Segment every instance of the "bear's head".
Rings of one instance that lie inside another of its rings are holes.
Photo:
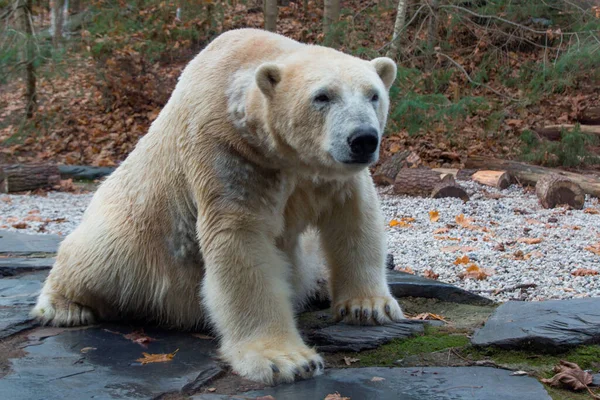
[[[255,91],[248,112],[260,110],[266,130],[276,145],[280,154],[322,173],[346,174],[356,172],[377,161],[381,139],[386,123],[389,105],[389,90],[396,76],[396,65],[391,59],[383,57],[367,61],[327,48],[316,46],[308,46],[274,63],[264,63],[257,68],[254,75]]]

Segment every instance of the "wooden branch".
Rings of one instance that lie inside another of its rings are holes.
[[[3,166],[0,170],[0,192],[5,193],[19,192],[38,189],[39,188],[50,188],[56,185],[60,184],[60,173],[58,167],[54,165],[14,165],[10,166]]]
[[[439,173],[427,168],[418,168],[414,169],[410,168],[404,168],[399,171],[396,177],[394,185],[394,193],[415,196],[429,197],[436,186],[443,182],[451,184],[455,183],[452,175],[447,175],[442,179]]]
[[[542,206],[547,209],[562,205],[568,205],[575,209],[583,209],[585,199],[585,195],[582,189],[578,184],[563,176],[550,174],[543,177],[536,183],[536,194],[539,199]]]
[[[373,174],[373,179],[376,184],[383,185],[389,185],[394,184],[396,176],[401,169],[410,166],[406,159],[413,153],[409,150],[404,151],[400,151],[394,154],[381,163],[375,170]]]
[[[457,175],[459,171],[458,169],[446,168],[433,168],[432,170],[440,174],[440,175],[442,179],[447,175],[452,175],[452,177],[456,179]]]
[[[561,140],[562,132],[563,130],[568,131],[574,129],[576,125],[566,124],[561,125],[551,125],[540,128],[534,129],[537,134],[551,141],[557,141]],[[596,135],[600,136],[600,126],[586,125],[580,125],[581,132],[589,134]]]
[[[471,176],[472,180],[484,185],[495,187],[501,189],[505,189],[509,187],[511,183],[511,179],[510,174],[505,171],[500,171],[482,170],[478,171]]]
[[[490,158],[478,156],[470,156],[466,162],[466,167],[469,168],[507,171],[521,184],[534,186],[543,176],[554,174],[563,176],[578,184],[582,188],[585,193],[596,197],[600,197],[600,178],[548,168],[536,166],[524,163],[513,161]]]

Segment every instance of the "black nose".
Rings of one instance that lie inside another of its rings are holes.
[[[378,133],[376,129],[370,126],[361,126],[352,133],[348,139],[348,143],[354,156],[363,157],[372,155],[377,149],[379,141]]]

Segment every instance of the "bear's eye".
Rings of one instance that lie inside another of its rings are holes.
[[[315,102],[320,103],[326,103],[330,102],[330,97],[326,94],[318,94],[314,99]]]
[[[372,102],[376,102],[380,99],[379,98],[378,94],[373,94],[372,98],[371,99]]]

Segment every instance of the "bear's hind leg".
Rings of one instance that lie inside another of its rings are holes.
[[[51,281],[47,280],[37,301],[36,305],[31,312],[31,316],[37,319],[42,325],[61,326],[67,327],[93,324],[96,320],[92,309],[67,298],[54,288]]]

